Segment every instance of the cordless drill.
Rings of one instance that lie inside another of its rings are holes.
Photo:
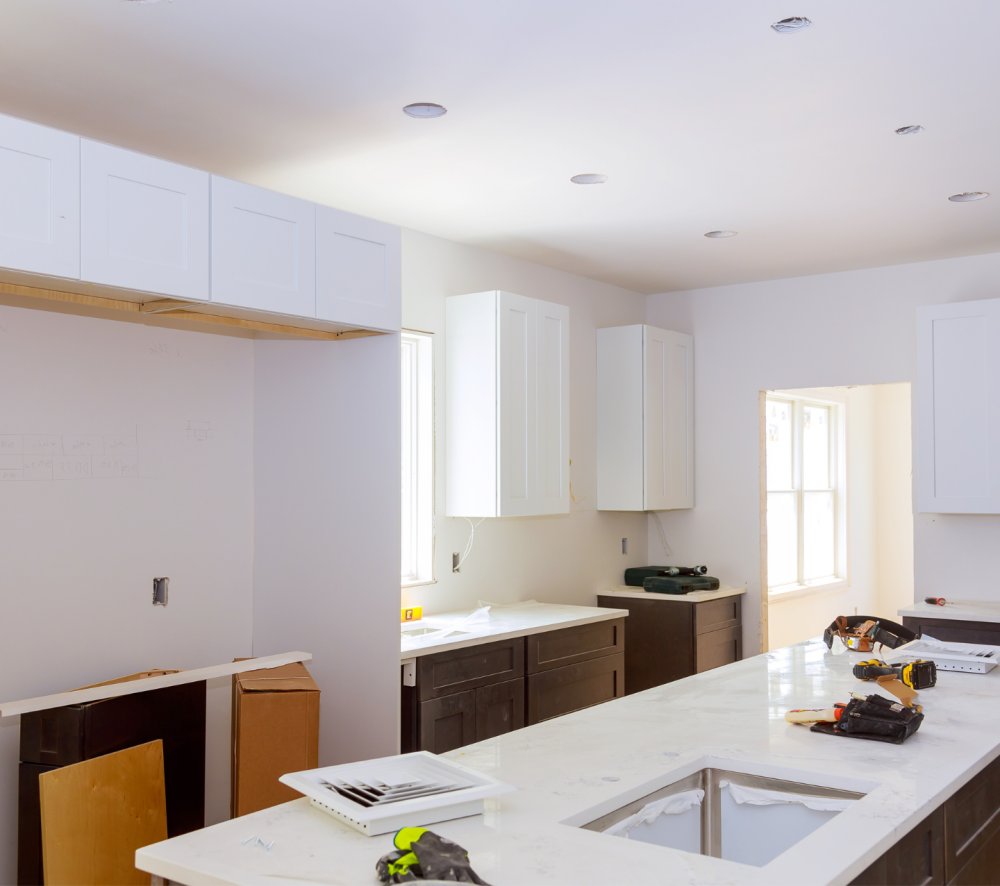
[[[918,691],[935,686],[936,682],[936,666],[934,662],[929,660],[922,660],[891,665],[876,658],[853,665],[853,675],[858,679],[864,681],[872,681],[884,676],[894,675],[904,684],[914,690]]]

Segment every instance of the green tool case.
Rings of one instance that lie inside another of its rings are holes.
[[[632,567],[624,570],[625,585],[635,587],[643,587],[643,583],[646,578],[657,576],[660,573],[665,571],[668,567],[664,566],[648,566],[646,567]]]
[[[717,590],[720,586],[720,582],[717,578],[705,575],[701,576],[658,576],[654,575],[645,578],[642,585],[646,592],[680,595],[696,591],[704,591]]]

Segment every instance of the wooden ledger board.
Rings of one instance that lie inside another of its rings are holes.
[[[158,740],[44,773],[39,776],[41,809],[44,876],[46,886],[110,886],[114,884],[150,884],[150,876],[134,867],[136,849],[167,839],[167,828],[162,743]]]

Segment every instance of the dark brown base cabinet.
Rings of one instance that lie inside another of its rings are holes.
[[[921,884],[947,884],[957,886],[1000,886],[1000,758],[981,772],[852,881],[851,886],[914,886]]]
[[[416,661],[416,687],[402,686],[401,748],[403,753],[420,750],[442,753],[624,695],[624,619],[616,619],[418,657]]]
[[[923,615],[918,617],[903,616],[902,624],[920,636],[925,634],[944,642],[960,642],[990,645],[1000,645],[1000,623],[938,618]]]
[[[624,665],[628,675],[628,695],[741,660],[742,656],[741,594],[702,602],[691,602],[671,599],[667,596],[650,594],[650,599],[598,595],[598,606],[623,608],[629,611],[629,641],[624,653]]]

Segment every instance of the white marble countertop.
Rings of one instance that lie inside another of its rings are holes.
[[[1000,668],[984,675],[940,671],[936,687],[919,694],[927,720],[903,746],[820,735],[784,722],[787,709],[827,706],[874,687],[854,680],[850,668],[866,654],[849,652],[836,643],[833,653],[817,638],[561,717],[455,751],[448,756],[518,787],[518,791],[487,801],[486,814],[432,825],[434,831],[466,848],[476,872],[490,884],[631,884],[654,881],[665,884],[845,884],[1000,754]],[[583,830],[561,822],[604,804],[607,811],[672,780],[707,764],[814,784],[866,791],[867,795],[764,867],[754,867]],[[138,868],[183,883],[375,883],[375,860],[391,849],[391,834],[367,838],[317,810],[301,799],[141,849],[137,854]],[[253,835],[274,844],[270,852],[239,842]]]
[[[627,610],[562,604],[547,604],[530,601],[516,604],[492,605],[488,612],[474,615],[478,610],[467,610],[427,616],[420,620],[401,624],[401,661],[429,654],[464,648],[474,645],[629,616]],[[408,635],[407,631],[420,631],[429,630],[427,634]]]
[[[640,587],[620,585],[598,591],[598,596],[615,596],[619,597],[694,603],[705,602],[727,597],[741,595],[746,593],[746,587],[721,586],[715,591],[699,591],[676,595],[647,592]]]
[[[898,609],[898,615],[912,617],[925,617],[946,620],[963,620],[985,622],[1000,623],[1000,603],[983,602],[951,603],[941,606],[920,601],[905,608]]]

